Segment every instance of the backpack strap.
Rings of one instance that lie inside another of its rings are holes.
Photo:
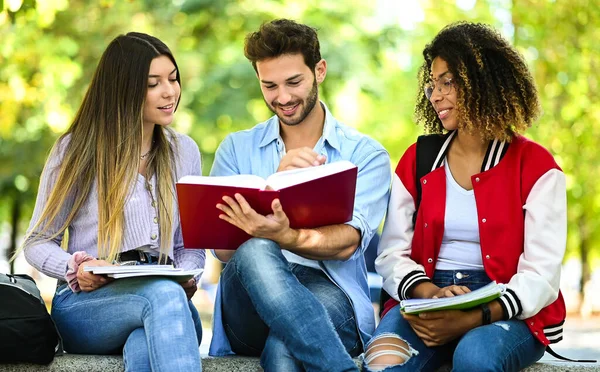
[[[442,165],[450,144],[456,132],[455,130],[443,135],[436,134],[419,136],[416,143],[416,187],[417,193],[415,203],[415,210],[412,221],[414,229],[421,200],[421,178]]]
[[[563,356],[557,353],[548,345],[545,350],[554,357],[561,360],[566,361],[580,363],[596,363],[597,361],[598,360],[594,360],[588,359],[590,360],[584,359],[571,359]]]

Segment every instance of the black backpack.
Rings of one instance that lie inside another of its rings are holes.
[[[49,314],[34,280],[29,275],[20,275],[0,274],[0,363],[13,362],[24,362],[40,364],[47,364],[52,361],[56,353],[62,353],[62,344],[54,323]]]

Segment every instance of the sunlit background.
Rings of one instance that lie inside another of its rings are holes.
[[[600,270],[600,154],[597,143],[600,133],[599,73],[600,69],[600,2],[595,0],[438,0],[434,1],[388,0],[259,0],[120,0],[79,1],[59,0],[0,0],[0,258],[0,272],[28,272],[35,276],[49,301],[55,282],[34,271],[19,257],[12,268],[5,258],[22,242],[34,204],[40,173],[52,143],[70,124],[105,46],[118,34],[130,31],[148,32],[168,43],[179,64],[182,81],[182,98],[173,127],[193,137],[202,151],[204,175],[209,172],[217,145],[229,132],[249,128],[271,116],[263,102],[253,69],[243,56],[244,35],[257,29],[262,22],[285,16],[318,28],[323,56],[328,62],[328,74],[320,94],[337,118],[380,141],[389,150],[393,164],[423,130],[413,123],[413,109],[417,91],[416,72],[422,61],[422,49],[444,25],[461,19],[488,23],[499,29],[523,54],[533,72],[542,101],[543,116],[526,135],[547,147],[555,156],[568,178],[569,229],[567,253],[561,283],[570,313],[567,323],[572,331],[564,340],[579,336],[582,341],[569,344],[580,351],[583,358],[600,355],[600,299]],[[210,324],[213,290],[221,267],[211,260],[195,301]],[[593,338],[585,331],[596,330]]]

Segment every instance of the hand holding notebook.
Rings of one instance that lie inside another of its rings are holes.
[[[484,303],[487,303],[501,296],[505,290],[505,286],[493,281],[483,287],[465,294],[452,297],[448,297],[431,299],[410,299],[401,301],[400,306],[401,310],[408,314],[417,314],[423,312],[444,310],[453,309],[461,310],[473,308]]]

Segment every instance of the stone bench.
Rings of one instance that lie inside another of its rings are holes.
[[[89,355],[66,354],[55,358],[53,362],[46,366],[30,364],[0,364],[0,372],[20,372],[39,371],[62,372],[120,372],[124,371],[124,364],[121,356]],[[236,357],[218,358],[202,357],[203,371],[208,372],[251,371],[261,371],[258,358],[244,357]]]
[[[42,366],[30,364],[0,364],[0,372],[17,372],[40,371],[63,372],[75,372],[79,371],[92,372],[122,372],[124,368],[122,357],[118,356],[78,355],[71,354],[56,357],[54,361],[47,366]],[[235,357],[224,357],[220,358],[206,357],[202,358],[204,372],[257,371],[261,371],[258,358],[244,357],[233,356]],[[543,361],[539,362],[524,371],[528,372],[549,371],[553,372],[574,371],[582,371],[587,372],[596,371],[600,371],[600,363],[593,364]],[[445,372],[450,371],[450,368],[444,368],[437,372]],[[357,359],[357,365],[361,364]]]

